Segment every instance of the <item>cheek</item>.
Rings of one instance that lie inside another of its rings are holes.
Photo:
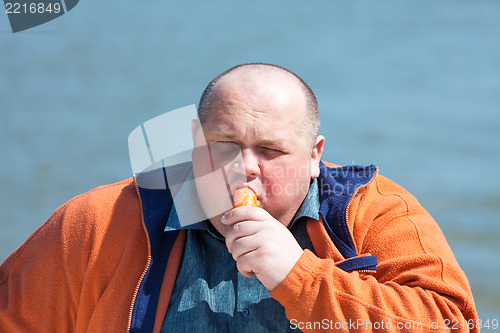
[[[216,216],[232,208],[231,194],[228,190],[225,177],[221,169],[210,172],[211,170],[204,167],[197,168],[195,163],[194,168],[194,172],[196,189],[199,201],[205,215],[208,218]]]
[[[306,164],[290,163],[282,162],[284,163],[273,163],[272,165],[268,165],[262,172],[262,179],[266,192],[267,197],[280,201],[286,201],[295,198],[302,198],[307,193],[310,181],[310,166]]]

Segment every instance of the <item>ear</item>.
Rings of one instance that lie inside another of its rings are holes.
[[[192,133],[192,137],[194,143],[195,141],[195,137],[198,131],[201,127],[201,126],[200,122],[198,118],[194,119],[192,119],[191,121]]]
[[[318,177],[320,172],[319,165],[323,151],[323,150],[325,139],[322,135],[318,135],[316,139],[315,144],[312,150],[311,155],[311,178],[316,178]]]

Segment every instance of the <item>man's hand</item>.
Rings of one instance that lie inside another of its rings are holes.
[[[246,277],[251,277],[255,274],[261,283],[270,290],[277,286],[288,274],[303,253],[302,249],[288,229],[262,208],[252,207],[237,207],[226,213],[222,218],[222,222],[228,226],[226,238],[226,244],[230,253],[237,262],[237,267],[240,273]]]

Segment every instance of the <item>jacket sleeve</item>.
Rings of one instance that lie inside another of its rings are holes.
[[[334,331],[385,332],[427,332],[479,332],[477,316],[472,295],[465,275],[459,266],[441,231],[436,223],[411,194],[382,176],[377,176],[372,183],[359,191],[353,199],[347,213],[350,231],[358,254],[376,254],[379,263],[377,273],[346,272],[335,266],[342,258],[331,242],[320,221],[313,221],[309,229],[317,255],[306,250],[287,277],[271,292],[271,296],[282,304],[291,323],[291,328],[295,326],[305,332]]]
[[[65,261],[63,257],[60,227],[64,214],[65,207],[62,207],[55,212],[50,219],[33,233],[26,242],[8,257],[0,267],[0,327],[2,332],[48,332],[52,330],[56,332],[72,332],[78,295],[71,294],[67,284],[68,272],[65,268]]]
[[[131,302],[138,278],[145,267],[145,261],[136,259],[148,256],[137,197],[133,186],[129,181],[100,187],[74,198],[56,210],[50,218],[41,226],[15,251],[8,257],[0,267],[0,333],[43,332],[52,333],[61,332],[126,332]]]

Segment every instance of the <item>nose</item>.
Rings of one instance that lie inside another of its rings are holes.
[[[233,165],[234,171],[238,173],[246,176],[247,180],[250,180],[258,177],[261,172],[259,164],[259,159],[253,150],[249,148],[241,149],[241,158],[237,160],[235,164]]]

